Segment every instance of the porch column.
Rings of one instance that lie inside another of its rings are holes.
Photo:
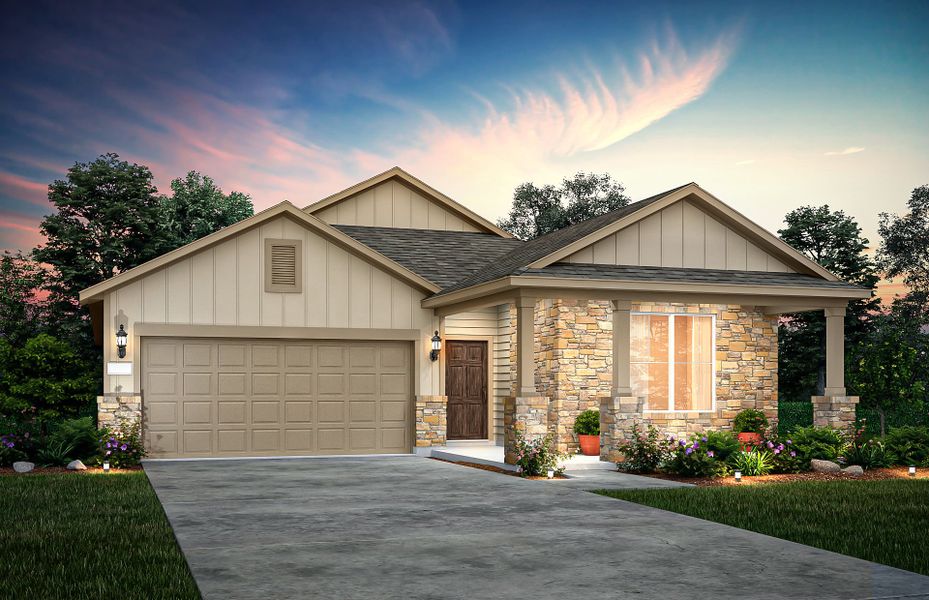
[[[535,379],[534,331],[536,298],[518,297],[515,302],[517,315],[517,364],[516,397],[532,397],[537,395]]]
[[[846,392],[844,380],[844,319],[846,308],[825,308],[826,332],[826,381],[824,395],[828,397],[846,397]]]
[[[631,302],[620,300],[611,300],[612,316],[612,397],[631,396],[632,392],[631,387],[630,351],[631,339]]]

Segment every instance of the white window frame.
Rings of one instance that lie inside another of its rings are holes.
[[[632,312],[631,315],[668,316],[668,383],[669,387],[668,392],[670,409],[653,409],[645,408],[643,412],[656,414],[689,413],[707,414],[716,412],[717,404],[716,384],[717,376],[716,343],[717,332],[716,325],[717,318],[715,313],[675,313],[653,312]],[[674,368],[676,364],[693,364],[691,363],[678,363],[674,361],[674,319],[679,316],[684,317],[710,317],[712,330],[711,347],[711,385],[712,399],[711,408],[705,410],[683,409],[676,409],[674,403],[675,382],[674,377]],[[648,363],[635,363],[639,365]],[[630,364],[632,363],[630,355]]]

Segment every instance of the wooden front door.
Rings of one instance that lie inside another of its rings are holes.
[[[447,437],[451,440],[487,439],[487,341],[446,341],[446,390],[448,398],[447,413]]]

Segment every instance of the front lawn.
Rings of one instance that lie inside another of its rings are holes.
[[[3,598],[95,598],[197,599],[200,595],[162,509],[143,471],[105,474],[8,475],[0,477],[0,578]]]
[[[926,542],[926,533],[929,529],[929,480],[884,480],[866,481],[806,482],[757,486],[709,487],[645,490],[597,490],[599,494],[705,519],[924,574],[929,575],[929,546]]]

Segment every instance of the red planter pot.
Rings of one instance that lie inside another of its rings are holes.
[[[760,433],[750,432],[740,432],[738,435],[738,439],[742,446],[743,450],[750,451],[761,443],[762,439],[762,435]]]
[[[581,453],[587,456],[600,456],[600,435],[583,435],[579,434],[578,436]]]

